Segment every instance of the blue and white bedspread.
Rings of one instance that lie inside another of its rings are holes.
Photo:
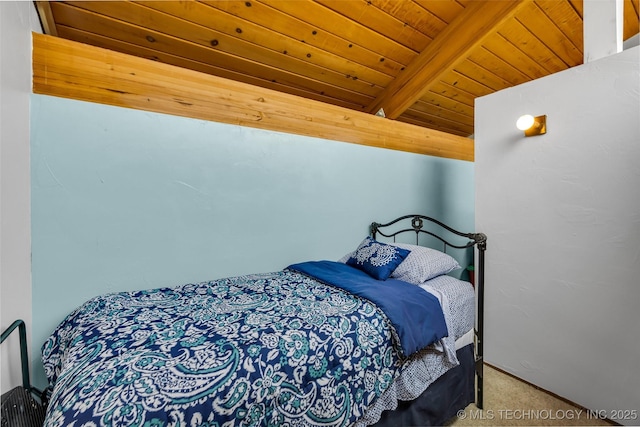
[[[91,299],[73,312],[62,322],[43,346],[44,367],[53,390],[45,422],[46,426],[336,426],[350,425],[363,418],[367,410],[398,376],[405,360],[400,342],[403,336],[414,335],[409,324],[392,326],[399,319],[385,314],[369,300],[297,271],[298,265],[278,272],[250,275],[161,289],[110,294]],[[409,287],[431,297],[418,300],[435,320],[439,317],[433,304],[439,305],[437,299],[414,285]],[[433,337],[447,336],[446,327],[435,321]],[[404,321],[422,324],[421,315],[416,318],[410,316]],[[415,344],[421,348],[431,342]]]

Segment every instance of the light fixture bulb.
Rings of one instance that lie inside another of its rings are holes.
[[[524,131],[529,129],[534,125],[535,121],[534,117],[531,115],[523,115],[518,119],[516,123],[516,127],[520,130]]]

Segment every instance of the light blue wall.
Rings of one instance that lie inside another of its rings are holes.
[[[64,316],[91,296],[107,292],[175,285],[248,273],[279,270],[294,262],[319,259],[336,259],[355,248],[368,231],[370,221],[387,221],[408,213],[422,213],[440,218],[459,228],[472,231],[474,223],[474,188],[472,163],[216,123],[38,95],[31,96],[32,242],[34,371],[37,381],[44,381],[38,348]]]

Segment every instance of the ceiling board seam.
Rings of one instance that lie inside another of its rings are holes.
[[[582,1],[576,0],[568,0],[570,5],[574,9],[576,13],[580,18],[582,20],[584,20],[582,5]]]
[[[313,81],[349,92],[372,96],[374,91],[368,93],[363,90],[367,90],[371,87],[370,82],[362,81],[357,83],[362,90],[357,90],[351,87],[337,85],[329,79],[320,80],[315,75],[332,75],[336,81],[344,79],[344,76],[334,71],[291,57],[290,60],[309,70],[316,69],[315,73],[307,74],[302,74],[289,71],[285,71],[280,67],[248,57],[243,57],[221,49],[212,50],[209,46],[201,43],[197,43],[184,38],[166,33],[160,33],[158,30],[126,21],[121,21],[124,25],[141,30],[144,32],[152,32],[156,37],[165,37],[171,39],[178,40],[183,43],[199,48],[217,52],[219,54],[236,58],[241,61],[252,63],[268,69],[279,70],[283,70],[285,74],[296,76],[300,79],[306,81]],[[100,15],[92,11],[67,4],[65,7],[69,7],[101,18],[106,17],[113,22],[116,18]],[[244,43],[255,46],[251,42],[240,40]],[[215,33],[224,34],[217,31],[209,30]],[[261,47],[260,49],[268,50]],[[329,71],[329,73],[322,72]]]
[[[456,93],[457,92],[466,95],[466,97],[474,99],[478,97],[477,96],[473,94],[459,88],[444,81],[440,80],[439,79],[439,84],[444,86],[447,88],[454,88]],[[458,102],[473,108],[474,106],[473,102],[469,103],[463,101],[461,100],[465,97],[460,97],[462,98],[457,99]],[[437,87],[437,84],[433,86]],[[436,93],[438,92],[433,92]]]
[[[484,79],[478,79],[473,77],[461,70],[463,64],[457,67],[454,71],[470,80],[471,80],[486,87],[492,92],[497,91],[509,86],[509,82],[498,75],[494,73],[490,70],[477,64],[473,61],[468,58],[466,62],[471,64],[481,70],[489,76],[489,80],[494,80],[499,83],[499,85],[491,86],[483,81]]]
[[[507,38],[501,34],[497,33],[494,36],[499,38],[501,42],[506,44],[515,50],[519,52],[519,56],[522,60],[531,63],[529,64],[535,67],[538,67],[541,72],[539,75],[533,75],[527,72],[526,73],[526,69],[518,68],[517,69],[528,78],[528,81],[534,80],[545,76],[549,74],[547,70],[526,54]],[[503,57],[493,50],[485,45],[484,48],[493,54],[504,61]]]
[[[550,69],[546,66],[544,62],[540,61],[535,58],[532,58],[527,52],[520,48],[517,44],[513,42],[506,36],[499,32],[498,33],[505,41],[511,45],[516,49],[521,52],[521,54],[527,57],[537,64],[545,70],[547,75],[552,74],[561,70]],[[516,20],[525,30],[531,34],[529,30],[520,23],[520,21]],[[556,59],[560,59],[556,55],[552,53],[552,54]],[[543,44],[547,50],[548,50],[547,46]],[[564,61],[560,61],[564,64]]]
[[[553,0],[547,0],[543,2],[539,0],[535,3],[551,22],[576,49],[582,58],[583,54],[583,33],[582,29],[583,23],[582,19],[576,10],[570,2],[557,2]],[[559,26],[558,14],[562,14],[559,8],[563,8],[568,12],[565,12],[566,19],[559,21],[563,24]],[[542,4],[546,5],[544,8]]]
[[[423,6],[415,1],[408,1],[400,2],[384,0],[368,0],[381,9],[387,11],[387,13],[393,16],[401,10],[404,12],[397,19],[407,23],[412,27],[429,38],[430,42],[445,28],[447,24]],[[408,4],[412,9],[404,7]]]
[[[459,111],[453,110],[442,105],[433,105],[419,99],[411,108],[406,111],[410,112],[425,113],[429,114],[429,111],[429,110],[434,109],[442,110],[443,114],[430,113],[434,116],[441,117],[446,117],[442,114],[458,117],[458,122],[472,122],[474,115]],[[435,95],[437,94],[431,92]]]
[[[406,66],[410,59],[416,56],[416,52],[406,48],[400,44],[374,33],[364,26],[358,25],[359,29],[367,34],[368,39],[372,40],[378,38],[383,39],[385,43],[390,44],[403,51],[393,55],[387,55],[383,52],[370,47],[372,43],[368,45],[360,44],[362,48],[374,53],[380,59],[381,56],[390,57],[395,62],[402,65],[402,67]],[[320,29],[331,33],[336,24],[335,21],[342,21],[347,22],[348,18],[317,2],[310,2],[316,7],[321,8],[328,14],[338,17],[334,20],[329,20],[325,19],[317,22],[315,21],[302,20],[296,16],[283,11],[283,7],[292,3],[290,2],[282,2],[276,1],[271,4],[279,11]],[[354,43],[351,39],[342,34],[342,27],[338,26],[339,31],[332,33],[336,37],[344,39],[349,43]],[[269,3],[260,2],[261,4],[270,5]],[[402,61],[399,57],[405,58]],[[331,21],[331,24],[326,23]]]
[[[433,123],[444,123],[443,126],[451,128],[456,128],[456,125],[462,124],[458,121],[450,120],[446,118],[427,112],[419,112],[415,110],[407,110],[403,116],[425,117],[429,120],[437,119]],[[448,126],[445,124],[449,124]]]
[[[450,128],[437,124],[432,124],[432,129],[450,134],[455,135],[466,138],[470,138],[472,134],[458,129],[454,129]],[[396,121],[414,125],[416,123],[421,123],[415,120],[410,117],[403,116],[398,117]]]
[[[456,102],[455,104],[455,108],[450,107],[447,102],[442,102],[442,98],[446,101],[451,99],[433,91],[428,91],[423,98],[414,103],[410,109],[417,109],[415,110],[426,109],[420,106],[423,103],[429,105],[429,101],[426,100],[430,98],[433,99],[435,103],[435,107],[466,117],[472,118],[474,116],[473,107],[468,105],[464,103]],[[441,101],[437,101],[440,99]]]
[[[381,79],[390,79],[394,78],[394,73],[381,71],[381,69],[371,67],[361,62],[351,60],[337,54],[328,49],[324,49],[315,44],[297,38],[285,33],[279,31],[275,31],[267,29],[266,32],[291,41],[297,45],[308,46],[318,54],[323,54],[348,64],[354,64],[356,69],[358,67],[368,70],[367,73],[379,74]],[[244,17],[230,13],[228,11],[216,8],[207,3],[203,2],[202,5],[216,11],[244,22],[251,26],[257,27],[261,27],[261,25]],[[311,27],[315,27],[297,18],[279,11],[276,12],[289,16],[292,19]],[[262,45],[249,41],[257,46],[282,54],[282,52],[273,48]],[[231,33],[224,33],[229,36],[239,40],[248,41]],[[316,62],[312,63],[334,72],[334,70],[325,66],[321,65]],[[332,37],[338,38],[346,43],[350,43],[348,41],[331,34]],[[264,7],[268,7],[272,10],[277,11],[265,3]],[[196,25],[203,25],[193,21],[188,20]],[[362,48],[378,56],[379,55],[365,48]],[[203,26],[208,29],[217,31],[210,27]],[[396,63],[399,68],[404,64]],[[368,82],[370,83],[378,85],[376,82]],[[313,53],[312,58],[317,57]]]
[[[346,15],[340,12],[333,9],[325,4],[322,3],[322,0],[315,0],[320,6],[324,7],[328,10],[343,17],[347,20],[351,21],[356,25],[364,29],[370,33],[374,34],[403,49],[409,51],[412,55],[416,56],[420,53],[418,50],[410,48],[383,34],[377,32],[367,26],[362,24],[358,21],[353,21],[353,19]],[[385,56],[382,52],[377,52],[380,56]],[[349,0],[352,1],[359,1],[357,0]]]
[[[408,27],[425,38],[427,42],[425,46],[433,40],[433,38],[405,20],[400,19],[392,15],[377,5],[375,1],[367,0],[366,3],[370,6],[368,7],[373,7],[382,13],[387,16],[392,20],[399,23],[404,28]],[[416,51],[418,54],[424,47],[417,50],[407,46],[409,48]],[[373,28],[372,27],[372,31],[381,32]],[[407,1],[407,4],[414,4],[412,2]],[[402,42],[398,41],[399,43],[403,44]]]
[[[455,84],[451,84],[447,83],[450,87],[455,87],[458,91],[463,92],[475,97],[483,96],[490,93],[495,92],[495,89],[485,84],[479,80],[470,77],[455,68],[450,72],[457,77]],[[484,89],[483,93],[470,92],[467,90],[461,88],[458,84],[461,79],[469,81],[472,85],[474,84],[479,86]],[[440,81],[444,82],[443,80]]]
[[[523,79],[509,80],[505,77],[499,74],[498,77],[506,81],[511,85],[516,85],[521,83],[525,81],[529,81],[532,79],[530,77],[523,73],[516,67],[504,60],[500,57],[484,46],[481,46],[481,50],[484,51],[486,55],[489,55],[494,58],[494,60],[501,63],[504,67],[509,69],[512,73],[519,74]],[[467,60],[473,63],[477,66],[484,69],[489,71],[488,69],[470,57]]]
[[[344,74],[339,73],[336,71],[323,65],[316,63],[318,62],[307,61],[292,55],[285,55],[279,51],[267,46],[257,44],[253,41],[238,37],[231,34],[216,30],[201,24],[181,17],[177,17],[168,14],[163,11],[149,7],[143,4],[139,5],[144,8],[154,10],[155,12],[174,19],[178,19],[184,22],[187,22],[193,25],[214,33],[223,34],[242,43],[246,43],[259,49],[263,49],[285,58],[290,58],[300,64],[306,64],[326,71],[337,76],[344,76]],[[385,86],[380,86],[380,84],[372,81],[368,81],[364,79],[358,79],[366,85],[370,85],[381,89]],[[273,65],[253,59],[254,63],[262,64],[272,68],[276,68]],[[178,38],[187,42],[191,41],[178,36]],[[217,51],[229,54],[229,52],[216,49]],[[241,18],[236,18],[244,22],[249,22]],[[392,76],[385,75],[386,78],[391,79]],[[296,75],[303,76],[303,75],[295,73],[291,73]],[[157,31],[156,29],[150,28],[150,30]],[[322,80],[315,79],[318,81],[324,81]],[[377,73],[377,71],[373,70],[372,71]],[[205,5],[207,7],[211,7],[206,5]],[[252,25],[256,25],[251,23],[250,23]],[[201,45],[204,46],[209,47],[205,45]],[[240,57],[235,55],[233,56]]]
[[[533,31],[524,21],[516,17],[516,20],[531,34],[541,43],[553,54],[569,68],[574,65],[567,62],[563,57],[559,55],[555,55],[555,50],[551,48],[548,44],[535,33]],[[534,3],[534,7],[544,15],[552,26],[560,33],[564,35],[564,33],[549,17],[538,5]],[[565,35],[564,39],[568,41],[573,48],[580,52],[570,39]]]
[[[450,20],[446,20],[444,17],[440,16],[424,5],[426,4],[432,6],[434,5],[433,0],[415,0],[418,5],[427,10],[434,16],[437,18],[446,25],[447,25],[456,17],[454,17]],[[455,14],[456,16],[463,11],[465,7],[455,0],[453,3],[457,4],[459,8],[459,9]]]
[[[431,16],[432,16],[436,19],[441,23],[443,27],[449,24],[446,22],[438,16],[433,13],[429,10],[423,6],[424,5],[416,1],[416,5],[422,9]]]
[[[350,49],[355,46],[366,54],[376,58],[375,64],[378,65],[378,61],[380,54],[359,44],[355,44],[346,39],[331,32],[321,27],[308,22],[288,13],[273,7],[269,4],[253,0],[250,4],[255,4],[270,10],[274,13],[287,17],[287,19],[295,21],[288,26],[292,28],[304,27],[311,31],[321,30],[324,36],[334,41],[336,46],[342,43]],[[405,65],[393,59],[387,58],[386,63],[384,67],[372,67],[361,60],[353,59],[361,57],[357,54],[349,57],[352,62],[361,66],[379,72],[393,78]],[[338,56],[337,49],[324,49],[317,43],[310,42],[305,38],[299,38],[292,35],[291,31],[287,33],[280,30],[278,32],[290,38],[325,51]],[[241,18],[256,25],[263,26],[265,25],[258,20],[251,20],[241,15],[228,12],[227,10],[219,7],[215,7],[216,10],[224,11],[231,16]],[[214,8],[210,3],[205,1],[200,3],[209,7]],[[212,4],[220,5],[219,1]]]

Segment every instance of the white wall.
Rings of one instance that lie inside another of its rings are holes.
[[[20,1],[0,1],[0,280],[0,327],[3,331],[15,320],[21,317],[27,324],[29,338],[31,327],[30,222],[29,134],[29,98],[31,90],[31,31],[41,32],[38,18],[32,2]],[[21,384],[21,378],[18,335],[16,331],[2,346],[0,351],[1,381],[0,392],[4,392]],[[33,354],[33,348],[28,349]]]
[[[640,284],[640,47],[635,48],[532,82],[478,99],[476,103],[476,229],[488,234],[485,349],[487,362],[580,405],[593,410],[640,410]],[[515,127],[516,118],[525,113],[547,116],[548,134],[526,138]],[[623,424],[639,424],[640,415],[615,420]]]

